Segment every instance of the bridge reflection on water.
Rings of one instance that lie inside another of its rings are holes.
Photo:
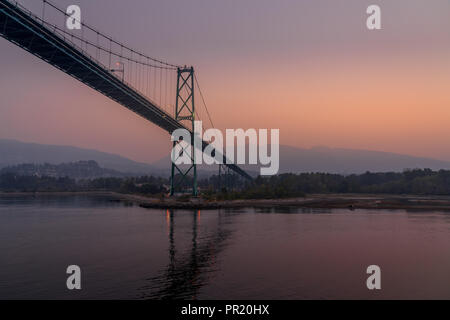
[[[202,219],[200,210],[192,211],[191,230],[190,241],[187,250],[182,248],[177,247],[181,244],[176,242],[177,220],[177,213],[173,210],[166,210],[166,217],[169,248],[169,264],[155,276],[147,279],[147,283],[142,289],[142,293],[139,298],[148,299],[196,299],[200,289],[210,281],[214,273],[218,271],[218,258],[220,254],[227,246],[228,241],[232,236],[231,221],[233,215],[221,210],[213,221],[206,221],[208,227],[201,229]],[[183,226],[183,230],[179,230],[181,236],[186,236],[185,231],[187,226]]]

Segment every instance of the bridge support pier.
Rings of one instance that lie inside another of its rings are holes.
[[[192,134],[191,138],[191,142],[194,143],[195,102],[194,101],[194,71],[193,67],[187,68],[187,67],[177,69],[177,85],[175,111],[175,119],[178,121],[188,122],[187,127],[191,129]],[[182,189],[186,182],[190,182],[192,186],[192,196],[198,196],[197,185],[197,170],[195,158],[195,150],[193,144],[192,144],[181,149],[184,153],[189,147],[192,164],[187,169],[176,165],[172,160],[171,173],[171,183],[170,194],[172,197],[181,186]],[[173,148],[181,142],[174,141]],[[192,171],[192,181],[188,181],[191,173]]]
[[[219,184],[219,191],[222,191],[224,187],[229,192],[232,188],[232,182],[231,178],[232,174],[230,168],[223,164],[219,164],[219,172],[218,176]]]

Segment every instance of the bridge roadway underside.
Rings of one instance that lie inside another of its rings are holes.
[[[6,0],[0,0],[0,35],[6,39],[78,80],[155,124],[170,133],[179,128],[188,129],[154,103],[120,80],[116,76],[58,35],[22,10]],[[252,179],[245,171],[233,164],[227,164],[228,167],[240,175],[248,179]],[[207,146],[207,142],[203,141],[203,149]]]

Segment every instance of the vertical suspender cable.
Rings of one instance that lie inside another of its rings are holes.
[[[162,101],[162,70],[163,69],[159,68],[160,72],[160,78],[159,93],[159,105],[161,105]]]
[[[147,96],[150,97],[150,75],[151,69],[148,65],[147,70]],[[149,64],[149,60],[147,57],[147,64]]]
[[[45,16],[45,10],[46,0],[43,0],[42,16],[42,25],[44,24]]]
[[[133,65],[132,61],[133,55],[132,51],[130,51],[131,60],[129,60],[130,68],[130,76],[129,80],[130,84],[130,86],[133,80],[132,76],[133,74]]]
[[[141,68],[141,64],[140,66],[139,62],[136,62],[137,71],[136,76],[137,80],[136,78],[137,84],[137,91],[140,91],[140,80]],[[140,56],[139,54],[138,57],[139,60],[135,60],[137,61],[140,61]]]
[[[112,42],[110,38],[109,40],[109,45],[110,43],[109,50],[109,69],[111,69],[111,62],[112,46]]]
[[[97,41],[96,56],[98,62],[99,60],[99,32],[97,32]]]
[[[154,71],[153,78],[154,76],[153,85],[153,98],[155,102],[156,100],[156,85],[157,73],[157,69],[153,69]]]
[[[167,108],[168,103],[167,100],[167,90],[168,80],[167,82],[168,75],[167,71],[168,71],[166,67],[165,69],[165,96],[164,101],[165,101],[164,103]]]

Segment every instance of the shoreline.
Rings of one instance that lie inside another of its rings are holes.
[[[183,201],[176,199],[167,198],[163,199],[130,194],[122,194],[114,192],[102,191],[84,192],[18,192],[8,193],[0,192],[0,198],[32,196],[38,198],[57,196],[93,196],[106,197],[111,201],[125,202],[132,203],[144,208],[173,209],[209,209],[232,208],[241,208],[252,207],[257,208],[280,207],[315,208],[320,209],[347,209],[351,210],[360,209],[397,209],[420,210],[433,210],[450,211],[450,196],[412,195],[370,194],[312,194],[299,198],[273,199],[256,199],[212,201],[208,201],[198,198],[194,198]]]

